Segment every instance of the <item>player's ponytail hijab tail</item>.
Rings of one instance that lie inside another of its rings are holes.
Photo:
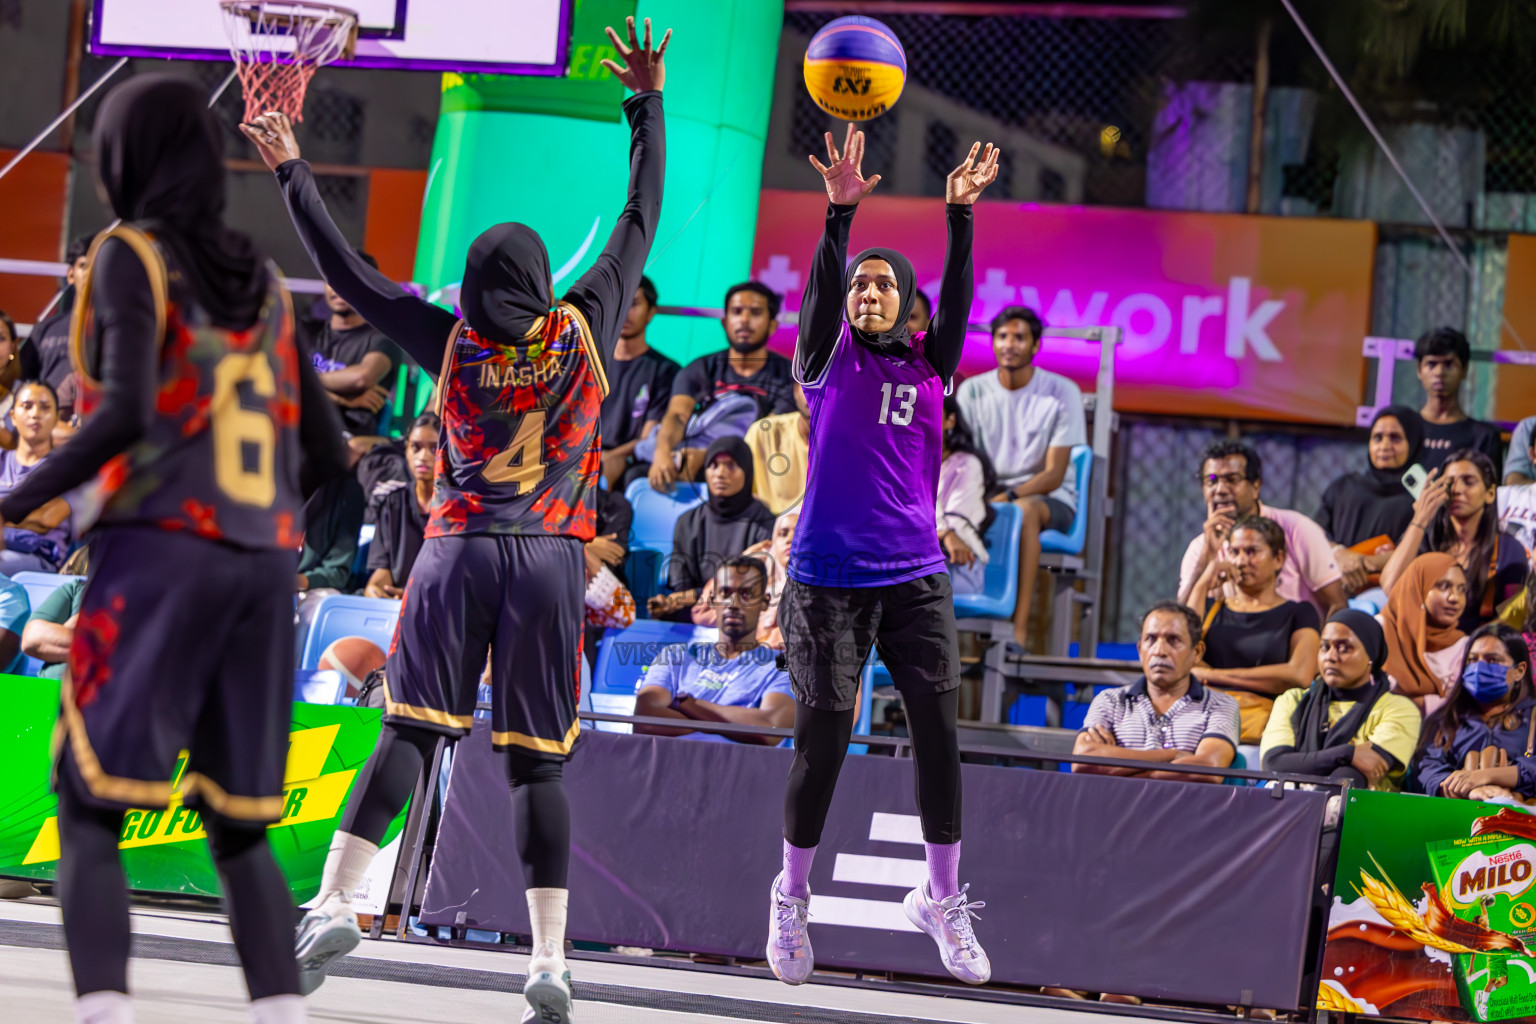
[[[222,136],[208,108],[205,91],[190,81],[168,74],[141,75],[111,90],[97,114],[94,135],[99,177],[115,216],[148,229],[171,254],[197,300],[219,326],[239,331],[249,327],[257,320],[267,293],[266,262],[247,235],[224,226],[225,176]]]
[[[911,346],[913,336],[906,324],[914,303],[916,291],[914,269],[909,260],[901,253],[885,247],[872,247],[859,252],[849,264],[845,274],[844,295],[851,289],[853,277],[860,265],[867,260],[876,259],[886,261],[892,268],[897,280],[900,304],[892,330],[875,333],[863,331],[849,323],[853,337],[873,349],[892,354],[903,352]],[[844,307],[844,320],[848,319],[846,301]]]
[[[501,345],[526,345],[530,330],[553,308],[552,277],[546,248],[536,231],[524,224],[509,222],[492,226],[478,236],[470,246],[459,300],[466,322],[478,334]]]

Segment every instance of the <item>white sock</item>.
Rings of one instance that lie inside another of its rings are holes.
[[[322,902],[333,894],[339,894],[343,902],[350,902],[351,893],[360,885],[373,858],[378,852],[378,846],[350,833],[338,831],[333,837],[323,870],[320,891]]]
[[[75,1001],[75,1017],[77,1024],[132,1024],[134,1019],[131,1000],[127,994],[115,991],[103,990],[77,997]]]
[[[533,952],[529,964],[529,975],[546,969],[558,975],[565,970],[564,945],[567,914],[568,890],[564,888],[530,888],[525,891],[531,924]]]
[[[252,1001],[250,1005],[251,1017],[254,1024],[304,1024],[307,1019],[304,997],[296,994],[288,994],[268,997]]]

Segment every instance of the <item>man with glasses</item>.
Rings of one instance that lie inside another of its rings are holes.
[[[1297,512],[1264,504],[1260,499],[1263,465],[1257,452],[1239,441],[1219,441],[1208,446],[1203,453],[1199,478],[1208,514],[1202,533],[1190,541],[1180,566],[1179,600],[1184,603],[1211,560],[1221,556],[1233,524],[1244,516],[1259,515],[1277,522],[1285,532],[1287,551],[1276,586],[1280,596],[1288,600],[1313,602],[1323,619],[1347,605],[1341,572],[1325,532],[1313,520]],[[1235,585],[1229,580],[1222,581],[1227,589]]]

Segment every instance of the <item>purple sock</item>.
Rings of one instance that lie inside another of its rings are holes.
[[[783,843],[783,865],[780,889],[784,894],[799,899],[809,899],[808,878],[816,851],[816,847],[802,848],[792,845],[786,839]]]
[[[960,890],[958,875],[961,850],[961,843],[957,841],[950,844],[925,843],[925,853],[928,872],[929,896],[936,901],[940,901],[956,895]]]

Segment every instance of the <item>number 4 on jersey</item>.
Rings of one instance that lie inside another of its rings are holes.
[[[542,479],[546,468],[542,460],[542,451],[546,414],[543,410],[523,416],[510,444],[487,462],[481,472],[482,478],[491,484],[516,483],[518,496],[526,494]]]

